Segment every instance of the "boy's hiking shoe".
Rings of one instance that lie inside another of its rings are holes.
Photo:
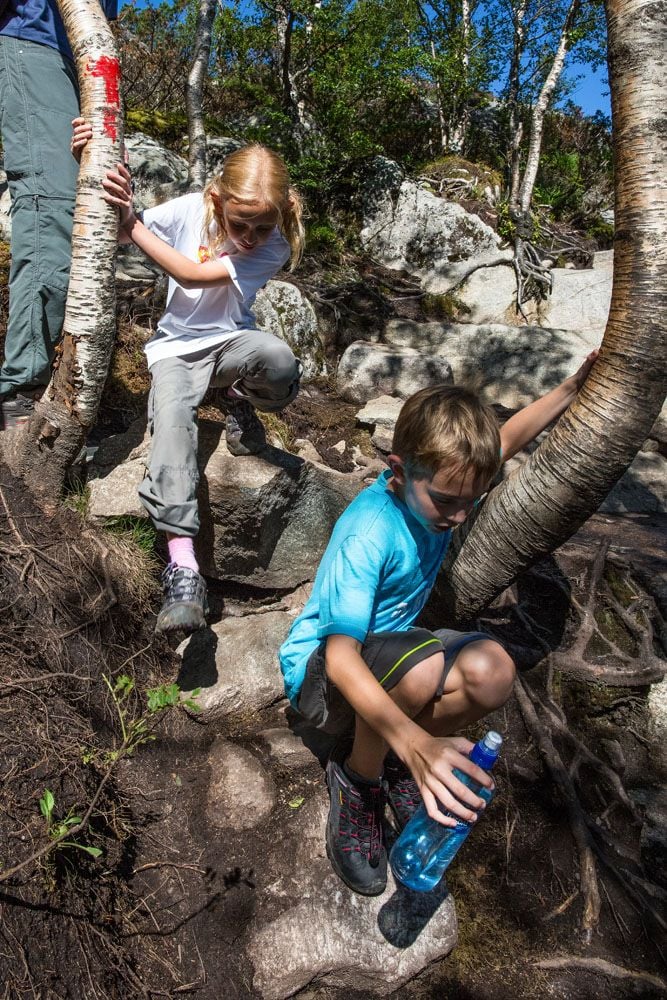
[[[387,784],[387,800],[395,820],[399,834],[407,824],[422,803],[422,797],[418,786],[409,770],[396,755],[390,752],[385,759],[384,768],[384,777]]]
[[[225,425],[227,450],[233,455],[238,456],[251,455],[259,452],[267,445],[266,436],[264,427],[251,404],[243,399],[234,399],[226,397],[222,405],[226,413]]]
[[[18,428],[28,422],[34,413],[35,399],[18,393],[10,399],[5,399],[0,402],[0,431],[10,431]]]
[[[334,871],[355,892],[368,896],[380,895],[386,889],[387,875],[387,856],[383,841],[383,817],[385,802],[384,784],[370,785],[353,783],[341,766],[330,760],[327,766],[326,774],[330,798],[330,807],[326,831],[326,850]]]
[[[188,634],[206,625],[205,617],[208,611],[206,582],[199,573],[189,568],[179,566],[175,563],[170,563],[163,572],[162,581],[165,597],[163,604],[158,615],[155,627],[156,632],[169,633],[182,631]]]

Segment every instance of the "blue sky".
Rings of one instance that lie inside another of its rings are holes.
[[[582,78],[576,81],[569,99],[581,107],[586,115],[592,115],[599,110],[609,117],[610,113],[610,99],[606,68],[594,71],[589,67],[575,64],[569,70],[570,78],[574,75],[582,74]]]

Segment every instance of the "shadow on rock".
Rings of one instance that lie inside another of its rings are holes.
[[[191,691],[196,688],[208,688],[214,686],[218,680],[218,674],[215,655],[218,642],[218,636],[211,628],[200,629],[192,635],[183,652],[182,662],[176,682],[182,691]]]
[[[413,945],[450,893],[444,878],[436,888],[429,892],[416,892],[397,883],[396,890],[387,902],[383,904],[378,914],[378,928],[387,942],[397,948],[408,948]]]

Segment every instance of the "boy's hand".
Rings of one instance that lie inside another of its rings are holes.
[[[570,378],[575,394],[582,388],[591,370],[591,369],[599,354],[599,349],[595,349],[594,351],[590,352],[581,366]]]
[[[105,192],[104,198],[109,203],[119,207],[120,213],[119,223],[122,229],[130,228],[135,220],[131,175],[126,165],[118,162],[116,171],[108,171],[106,177],[102,182]]]
[[[83,149],[92,137],[92,126],[85,121],[82,117],[77,117],[71,122],[73,130],[70,146],[72,154],[78,163],[80,162]]]
[[[478,811],[485,807],[485,802],[453,774],[455,768],[474,778],[479,784],[491,789],[494,783],[485,771],[470,761],[468,755],[475,744],[462,737],[433,738],[424,732],[424,738],[411,745],[404,759],[420,789],[428,815],[445,826],[454,826],[458,820],[473,822],[477,819]],[[437,803],[454,814],[457,819],[444,815]]]

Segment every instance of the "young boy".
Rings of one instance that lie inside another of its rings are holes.
[[[423,799],[430,816],[449,826],[456,822],[439,811],[437,802],[465,821],[474,821],[485,802],[452,774],[455,767],[491,788],[491,778],[467,758],[473,743],[451,735],[503,705],[511,693],[516,667],[501,645],[481,632],[462,633],[446,629],[431,632],[413,625],[428,598],[455,528],[486,493],[501,463],[516,454],[569,406],[586,378],[598,353],[593,351],[576,374],[499,426],[494,411],[466,389],[440,385],[419,391],[404,404],[396,425],[388,469],[355,499],[338,520],[318,570],[311,596],[279,652],[286,692],[294,707],[315,726],[332,734],[354,734],[351,751],[342,764],[330,760],[327,767],[330,807],[326,835],[327,852],[334,870],[349,887],[364,895],[380,895],[386,887],[387,857],[383,841],[382,817],[387,800],[401,829]]]

